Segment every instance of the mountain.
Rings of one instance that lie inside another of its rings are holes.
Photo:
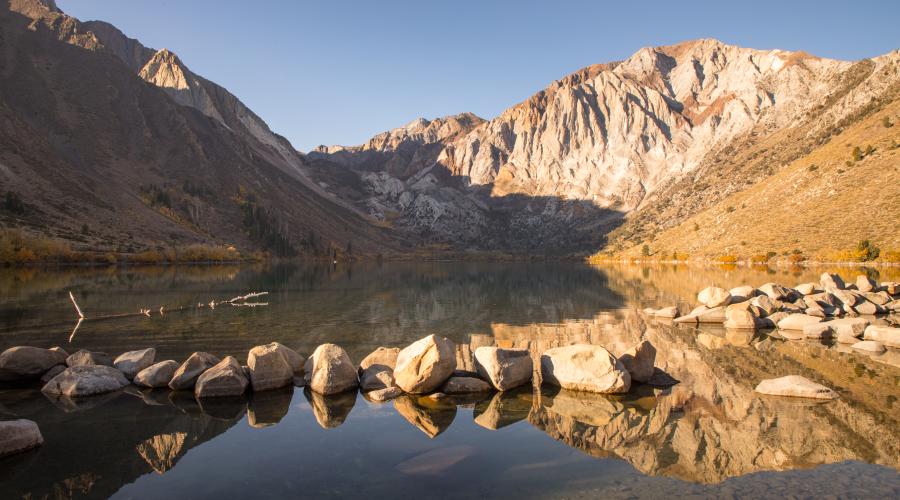
[[[354,186],[344,194],[371,215],[431,239],[459,247],[524,252],[546,251],[579,253],[602,249],[610,253],[643,247],[659,231],[677,225],[699,211],[775,175],[787,165],[837,139],[841,132],[873,115],[897,98],[899,51],[869,60],[850,62],[824,59],[802,52],[746,49],[707,39],[640,50],[625,61],[590,66],[560,80],[489,121],[468,123],[465,132],[412,141],[383,140],[403,136],[407,127],[382,134],[362,146],[319,148],[312,153],[313,175],[335,192]],[[890,239],[900,228],[896,222],[868,231],[869,237]],[[754,217],[766,219],[768,208],[762,208]],[[857,169],[844,176],[851,184]],[[892,186],[887,194],[898,195],[900,189]],[[410,125],[419,128],[430,122],[420,121]]]
[[[73,242],[76,247],[94,251],[127,253],[194,244],[233,245],[244,251],[263,250],[278,255],[347,253],[376,255],[404,252],[402,240],[326,193],[306,176],[304,158],[227,90],[191,72],[173,52],[146,48],[106,23],[82,23],[60,11],[51,0],[11,0],[9,10],[0,10],[0,33],[4,49],[0,55],[0,177],[5,200],[0,216],[3,226]]]

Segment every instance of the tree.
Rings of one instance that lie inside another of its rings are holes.
[[[885,128],[889,128],[893,126],[893,124],[888,116],[885,116],[883,119],[883,125]]]
[[[868,239],[859,242],[857,247],[857,251],[859,255],[861,260],[866,261],[872,261],[878,258],[880,254],[880,249],[872,244]]]
[[[853,161],[861,161],[863,157],[863,155],[862,151],[859,146],[855,146],[853,150],[852,151],[852,157]]]
[[[642,248],[642,255],[645,256],[650,256],[650,249],[649,245],[645,244],[644,244]]]

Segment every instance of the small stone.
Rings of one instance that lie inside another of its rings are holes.
[[[4,457],[10,455],[26,451],[42,445],[43,439],[37,424],[33,421],[22,419],[17,420],[0,421],[0,457]]]
[[[167,387],[174,376],[180,365],[175,360],[166,360],[154,364],[142,370],[136,374],[133,380],[134,385],[151,388],[162,388]]]
[[[113,365],[125,375],[129,380],[134,378],[137,373],[153,364],[155,359],[156,351],[155,347],[146,349],[131,351],[122,354],[114,360]]]
[[[838,398],[838,394],[829,388],[817,383],[811,381],[801,376],[793,375],[772,379],[762,380],[754,390],[759,393],[770,395],[830,400]]]

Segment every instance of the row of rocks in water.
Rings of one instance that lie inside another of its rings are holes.
[[[884,352],[885,347],[900,348],[900,329],[888,324],[877,324],[879,316],[893,317],[893,313],[900,311],[900,283],[892,282],[877,283],[864,275],[858,275],[854,283],[848,284],[837,274],[822,273],[819,283],[805,283],[789,288],[776,283],[767,283],[759,287],[741,286],[727,290],[713,285],[698,292],[697,300],[700,304],[688,313],[681,316],[677,306],[655,309],[645,309],[645,313],[658,318],[670,318],[674,323],[687,324],[720,323],[727,329],[778,329],[780,335],[791,340],[806,338],[824,339],[833,337],[840,343],[853,344],[854,348],[874,353]]]
[[[446,338],[430,335],[402,349],[380,347],[355,366],[344,349],[334,344],[322,344],[307,358],[277,342],[255,347],[249,351],[246,366],[230,355],[220,359],[211,353],[195,352],[180,364],[173,360],[156,361],[156,350],[152,348],[126,352],[113,359],[105,353],[82,350],[70,355],[58,347],[48,349],[26,346],[11,347],[0,355],[0,382],[25,382],[39,380],[43,383],[42,392],[52,398],[81,398],[115,391],[130,385],[151,389],[167,388],[174,391],[192,390],[197,399],[244,395],[247,390],[264,391],[290,386],[306,386],[315,393],[327,396],[359,389],[372,401],[386,401],[404,394],[460,395],[470,393],[510,390],[532,382],[535,366],[528,350],[483,346],[473,352],[475,372],[457,370],[455,344]],[[618,359],[602,346],[584,344],[552,348],[541,354],[539,367],[543,381],[563,388],[605,394],[623,393],[629,390],[633,381],[648,382],[654,373],[655,348],[644,340]],[[0,442],[0,455],[25,449],[19,441]],[[38,440],[31,440],[31,447],[41,444]]]

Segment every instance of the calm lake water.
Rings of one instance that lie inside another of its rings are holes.
[[[196,402],[191,394],[130,390],[78,401],[49,401],[36,387],[0,389],[0,419],[27,418],[39,423],[46,445],[27,453],[0,460],[0,498],[117,498],[454,497],[756,497],[761,496],[898,498],[900,487],[900,351],[876,356],[855,352],[847,346],[808,341],[790,341],[710,327],[675,326],[643,316],[641,308],[694,303],[697,291],[712,283],[726,287],[775,281],[789,286],[817,280],[822,270],[729,269],[662,266],[591,267],[577,264],[375,263],[333,267],[293,264],[228,267],[0,270],[0,350],[16,345],[98,350],[111,353],[156,346],[158,359],[182,360],[197,349],[245,360],[249,348],[276,340],[307,355],[321,342],[339,343],[356,362],[379,346],[402,346],[433,332],[457,342],[460,368],[471,367],[471,351],[482,345],[530,348],[534,354],[553,346],[577,342],[599,343],[619,355],[643,338],[657,346],[657,367],[681,382],[668,388],[636,385],[624,396],[600,396],[536,387],[466,399],[442,400],[406,396],[384,404],[371,403],[358,393],[325,398],[297,388],[249,395],[245,398]],[[842,398],[825,403],[758,396],[752,390],[761,379],[797,373],[836,389]],[[72,337],[76,316],[67,294],[71,290],[88,318],[150,310],[152,314],[83,322]],[[196,307],[254,291],[267,291],[255,307]],[[881,279],[900,280],[897,268],[881,272]],[[860,270],[841,269],[842,276],[852,279]]]

